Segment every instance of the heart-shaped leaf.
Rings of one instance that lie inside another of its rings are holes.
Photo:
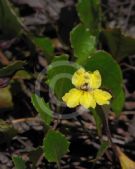
[[[123,82],[122,73],[120,67],[110,54],[106,53],[108,52],[101,51],[99,51],[95,53],[90,59],[88,58],[86,63],[83,65],[86,69],[86,70],[90,71],[99,70],[101,74],[102,78],[102,88],[105,88],[106,90],[110,90],[110,92],[112,92],[113,99],[112,100],[112,108],[116,115],[119,115],[122,109],[124,102],[123,86]]]
[[[135,39],[131,37],[127,36],[123,34],[122,33],[120,29],[105,29],[101,34],[101,41],[105,47],[105,48],[107,47],[109,52],[111,53],[114,58],[115,58],[119,61],[120,61],[126,57],[129,57],[127,56],[135,54]]]

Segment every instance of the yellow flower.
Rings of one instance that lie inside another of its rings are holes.
[[[62,97],[62,100],[66,103],[68,107],[73,108],[79,105],[81,105],[85,107],[86,108],[95,108],[96,106],[96,104],[101,105],[109,104],[112,97],[111,94],[106,91],[99,89],[101,85],[101,81],[102,81],[100,73],[98,70],[94,71],[93,73],[85,71],[82,67],[73,74],[72,80],[72,84],[76,87],[72,89]]]

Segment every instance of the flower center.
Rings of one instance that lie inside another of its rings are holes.
[[[86,91],[90,90],[90,87],[88,83],[84,83],[80,88],[82,90]]]

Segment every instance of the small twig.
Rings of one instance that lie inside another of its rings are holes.
[[[0,62],[4,65],[8,65],[10,62],[9,61],[4,54],[0,51]]]
[[[42,154],[39,158],[36,164],[36,166],[37,168],[43,159],[44,157],[44,154]]]
[[[28,97],[31,97],[32,94],[30,90],[29,91],[25,85],[23,80],[19,80],[19,81],[24,92]]]
[[[59,123],[59,119],[55,119],[57,120],[54,120],[54,125],[53,123],[52,129],[56,130]]]
[[[35,115],[31,107],[28,102],[24,99],[22,100],[27,107],[31,115],[34,117]]]
[[[88,133],[89,138],[91,139],[92,137],[91,138],[91,133],[89,131],[85,126],[81,118],[77,117],[74,119],[77,120],[80,124],[83,130]],[[98,148],[99,148],[99,147],[98,146]]]
[[[39,118],[35,117],[32,117],[28,118],[23,118],[12,120],[11,119],[10,123],[15,124],[25,122],[38,121],[40,122],[41,120]]]
[[[121,66],[126,66],[127,67],[124,71],[129,70],[132,69],[130,70],[135,70],[135,66],[132,66],[126,63],[122,63]]]
[[[131,0],[129,8],[127,14],[126,20],[125,21],[124,30],[125,32],[128,26],[129,21],[131,14],[134,4],[135,1],[133,0]]]
[[[135,111],[123,111],[122,114],[129,115],[135,115]]]
[[[25,145],[25,148],[29,147],[29,144],[28,146],[27,142],[24,141],[19,137],[17,135],[16,140],[22,144],[24,147]],[[25,151],[25,150],[24,149],[24,151]]]

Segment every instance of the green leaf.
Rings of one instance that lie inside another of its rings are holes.
[[[119,114],[117,114],[118,116],[121,111],[123,107],[123,105],[125,101],[125,94],[122,88],[121,88],[118,95],[117,96],[117,97],[112,103],[113,110]]]
[[[48,104],[46,103],[45,103],[44,99],[35,94],[32,94],[31,101],[34,107],[39,114],[41,118],[44,122],[45,124],[50,125],[51,121],[52,121],[52,117],[53,113],[50,108]]]
[[[95,159],[91,161],[95,162],[101,157],[102,157],[108,148],[110,144],[109,141],[105,141],[103,140],[97,153],[96,159]]]
[[[59,132],[57,131],[50,130],[46,136],[43,143],[44,148],[44,152],[46,159],[50,162],[56,162],[56,163],[60,162],[61,158],[68,152],[69,147],[69,143],[65,136]]]
[[[106,52],[102,51],[98,51],[98,52],[94,54],[91,58],[92,59],[87,59],[87,61],[84,65],[85,69],[90,71],[99,70],[101,74],[102,78],[102,88],[106,88],[104,89],[109,90],[112,92],[113,99],[112,100],[112,108],[116,115],[119,115],[123,106],[124,102],[124,95],[122,94],[121,93],[123,89],[123,82],[122,73],[120,67],[112,57],[111,55]]]
[[[79,0],[77,6],[77,8],[78,14],[81,20],[85,26],[85,27],[90,28],[90,30],[93,34],[97,34],[99,28],[100,20],[100,1],[98,0]]]
[[[9,88],[10,87],[6,87],[4,88],[0,88],[0,109],[6,109],[14,107],[13,106],[12,97],[11,92]]]
[[[113,56],[115,58],[119,61],[120,61],[126,57],[129,57],[127,56],[135,54],[135,39],[127,36],[123,35],[120,29],[107,29],[103,31],[101,35],[101,41],[105,47],[107,47],[109,51]]]
[[[96,40],[97,39],[93,36],[91,34],[88,28],[85,28],[84,25],[79,24],[79,25],[74,28],[71,33],[71,45],[74,51],[75,56],[78,58],[78,62],[81,63],[85,61],[88,57],[91,57],[91,54],[95,52]]]
[[[12,159],[14,163],[16,169],[26,169],[25,161],[20,157],[18,156],[13,156]]]
[[[12,63],[11,64],[0,69],[0,79],[2,77],[6,77],[11,76],[16,73],[16,71],[23,69],[25,68],[23,67],[25,64],[25,62],[23,61],[16,61]]]
[[[68,61],[69,57],[67,54],[64,54],[55,56],[54,57],[52,61],[52,62],[61,61]]]
[[[25,70],[20,70],[16,72],[13,78],[16,79],[25,79],[29,80],[33,78],[32,77],[30,73]]]
[[[47,82],[52,91],[53,92],[54,92],[59,100],[61,100],[62,96],[72,88],[73,86],[71,82],[71,78],[74,72],[79,68],[77,64],[73,63],[71,63],[67,60],[67,58],[68,60],[67,55],[62,55],[60,56],[56,56],[51,64],[49,65],[48,70],[48,80]]]
[[[50,61],[51,61],[53,57],[52,56],[54,52],[54,48],[52,42],[49,38],[41,37],[36,37],[33,39],[38,48],[40,48],[43,52],[45,56],[48,55],[47,59]]]
[[[21,26],[20,22],[15,14],[15,13],[12,8],[8,0],[0,0],[0,39],[9,39],[15,37],[19,34],[21,30]]]
[[[96,127],[98,132],[98,135],[101,136],[103,123],[103,120],[100,108],[98,107],[95,109],[91,109],[91,111],[94,117],[96,123]]]

